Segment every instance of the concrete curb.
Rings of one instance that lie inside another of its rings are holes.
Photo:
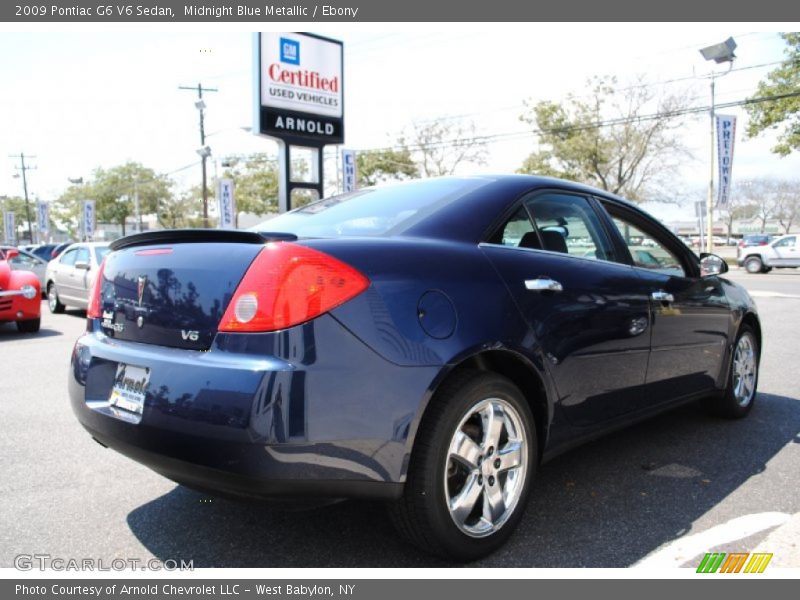
[[[800,568],[800,513],[795,513],[788,521],[774,530],[755,548],[752,552],[764,552],[774,554],[768,567]]]

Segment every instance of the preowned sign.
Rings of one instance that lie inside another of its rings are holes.
[[[263,32],[257,35],[258,132],[280,138],[305,138],[326,144],[343,142],[343,70],[342,65],[343,47],[341,42],[308,34]]]

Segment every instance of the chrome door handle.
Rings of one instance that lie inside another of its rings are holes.
[[[656,291],[651,293],[652,300],[662,302],[666,302],[670,303],[674,302],[674,297],[672,294],[662,291]]]
[[[525,288],[532,291],[546,291],[559,292],[563,291],[563,287],[561,283],[548,277],[538,277],[540,278],[525,280]]]

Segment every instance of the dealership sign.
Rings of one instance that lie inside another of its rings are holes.
[[[346,193],[351,192],[356,190],[357,173],[356,170],[356,155],[354,150],[346,149],[342,149],[341,153],[343,165],[343,192]]]
[[[39,200],[36,205],[37,209],[37,218],[40,241],[43,241],[47,236],[49,232],[49,204]]]
[[[264,32],[257,34],[256,53],[256,87],[259,101],[256,107],[257,133],[299,143],[304,140],[318,145],[342,143],[344,139],[343,106],[343,46],[341,42],[309,34]]]
[[[6,243],[12,245],[16,243],[16,234],[15,213],[10,211],[4,211],[3,215],[4,227],[4,235]]]
[[[717,201],[717,206],[724,208],[728,207],[729,201],[736,124],[736,117],[729,115],[716,115],[717,140],[718,148],[719,180],[719,185]]]
[[[94,237],[96,220],[95,217],[95,200],[87,200],[83,202],[83,216],[82,220],[83,226],[83,234],[86,239],[90,240]]]
[[[217,192],[219,216],[219,222],[218,227],[221,229],[236,229],[236,212],[233,185],[233,180],[229,179],[220,179],[218,182]]]

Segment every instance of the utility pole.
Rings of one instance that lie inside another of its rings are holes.
[[[26,215],[29,231],[29,238],[32,245],[34,243],[31,217],[27,185],[26,171],[35,169],[37,167],[26,166],[25,161],[25,156],[23,152],[18,155],[9,155],[10,158],[19,158],[21,163],[17,170],[21,172],[22,181],[23,181],[24,196],[26,211]],[[30,156],[27,158],[37,158],[34,156]]]
[[[204,87],[199,82],[196,87],[192,86],[179,86],[179,90],[187,90],[196,91],[199,99],[194,103],[199,112],[199,123],[201,147],[197,152],[201,157],[202,161],[202,190],[204,227],[209,228],[208,213],[208,199],[207,176],[207,160],[211,153],[211,149],[205,145],[204,117],[205,103],[203,99],[203,92],[217,92],[219,89]]]

